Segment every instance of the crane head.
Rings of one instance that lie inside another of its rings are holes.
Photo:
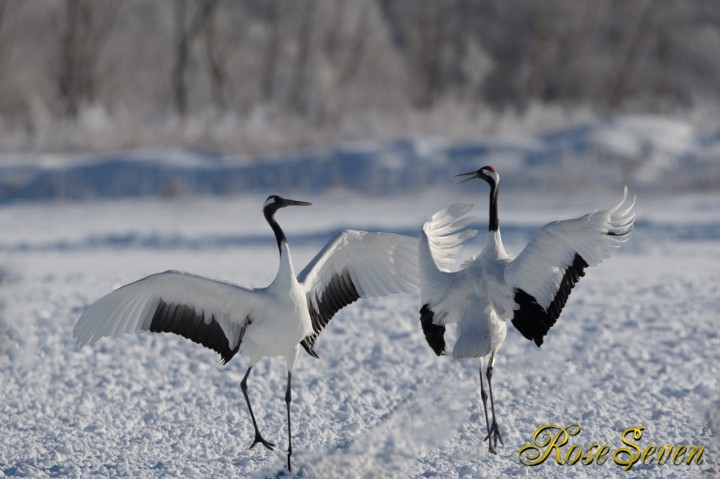
[[[485,181],[492,186],[497,186],[499,182],[499,175],[492,166],[486,165],[479,169],[479,170],[466,173],[462,173],[455,176],[463,176],[468,177],[458,183],[463,183],[471,180],[477,178],[481,179]]]
[[[277,195],[270,195],[266,200],[264,204],[264,208],[268,208],[274,211],[284,207],[291,206],[308,206],[312,203],[307,202],[288,199],[281,197]]]

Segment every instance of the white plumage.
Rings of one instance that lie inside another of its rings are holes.
[[[579,218],[549,223],[542,228],[516,258],[512,259],[505,250],[500,233],[497,206],[499,176],[491,166],[486,166],[477,171],[458,175],[482,179],[490,185],[490,210],[489,233],[479,255],[454,272],[447,270],[447,257],[437,257],[433,245],[443,244],[445,232],[434,216],[424,224],[420,237],[419,248],[421,299],[421,322],[428,344],[440,356],[445,350],[445,325],[457,324],[457,339],[453,348],[453,358],[478,358],[480,362],[481,395],[484,407],[490,452],[495,453],[498,440],[502,442],[495,416],[491,380],[495,356],[505,337],[508,320],[526,337],[540,346],[546,334],[558,318],[572,289],[584,272],[585,268],[600,263],[629,238],[635,221],[634,201],[628,202],[626,188],[621,202],[610,208],[585,215]],[[489,386],[492,417],[490,422],[487,410],[487,400],[482,377],[483,359],[489,356],[486,374]],[[455,216],[453,235],[469,222]],[[466,205],[453,205],[448,210],[465,213],[471,209]]]
[[[627,188],[625,188],[622,200],[616,205],[607,209],[590,213],[578,218],[552,222],[544,226],[533,238],[517,258],[508,265],[505,272],[505,282],[517,289],[522,289],[535,298],[543,308],[547,308],[556,295],[566,268],[571,265],[576,254],[580,256],[589,266],[595,266],[607,258],[620,246],[627,241],[634,222],[634,200],[627,205]]]
[[[310,204],[272,195],[266,201],[263,211],[275,234],[280,254],[280,266],[274,281],[267,288],[251,289],[190,274],[172,271],[152,275],[113,291],[90,305],[81,316],[74,327],[74,337],[80,345],[91,344],[102,337],[142,331],[169,332],[181,335],[218,352],[226,364],[237,352],[248,355],[250,363],[241,385],[255,430],[255,439],[251,447],[261,443],[270,450],[275,446],[260,435],[247,392],[247,380],[253,365],[265,356],[282,356],[286,358],[288,371],[286,395],[288,422],[288,469],[292,451],[290,419],[291,378],[300,346],[315,357],[314,343],[321,331],[336,312],[359,298],[415,291],[418,281],[417,238],[393,234],[346,231],[333,238],[296,278],[293,268],[289,246],[282,230],[274,218],[275,211],[285,206]]]
[[[122,287],[99,299],[86,308],[74,328],[74,336],[79,345],[92,344],[102,337],[150,330],[152,320],[161,301],[174,305],[184,305],[191,308],[196,315],[203,318],[204,323],[216,322],[224,335],[229,349],[238,343],[249,312],[262,303],[260,293],[232,284],[177,271],[168,271],[152,275]]]

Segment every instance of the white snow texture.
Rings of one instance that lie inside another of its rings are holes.
[[[277,247],[260,210],[265,196],[257,194],[219,198],[119,199],[88,203],[11,203],[0,206],[0,291],[0,477],[316,477],[320,478],[431,477],[719,477],[720,422],[720,200],[715,192],[683,197],[660,193],[638,197],[638,222],[631,240],[601,265],[587,269],[541,349],[510,328],[497,360],[493,383],[498,421],[504,442],[497,455],[488,454],[476,362],[437,358],[426,344],[419,322],[419,297],[415,294],[359,301],[338,313],[315,344],[319,360],[302,353],[293,376],[293,473],[286,471],[285,364],[279,359],[263,359],[249,378],[249,392],[263,437],[279,444],[274,453],[259,447],[249,450],[253,429],[239,385],[248,362],[238,356],[223,368],[216,353],[174,335],[144,334],[107,338],[82,348],[73,343],[72,328],[85,306],[115,288],[161,270],[177,269],[257,288],[270,282],[277,268]],[[415,195],[377,197],[327,193],[294,197],[315,204],[276,215],[292,246],[298,272],[333,235],[347,227],[415,234],[430,214],[455,202],[475,203],[477,237],[469,240],[461,255],[478,252],[486,230],[487,188],[480,183],[449,188]],[[539,466],[527,466],[517,456],[541,425],[580,423],[582,430],[569,444],[608,443],[613,450],[623,447],[621,435],[627,427],[645,426],[639,445],[704,445],[703,464],[637,464],[627,471],[615,463],[560,465],[552,457]],[[621,191],[535,196],[531,192],[500,196],[500,222],[507,248],[516,255],[536,231],[549,220],[574,217],[614,203]]]

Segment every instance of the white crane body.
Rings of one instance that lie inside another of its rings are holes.
[[[256,432],[252,448],[259,442],[269,449],[276,447],[260,435],[247,392],[247,379],[254,365],[264,357],[281,356],[286,359],[288,375],[286,394],[288,421],[288,469],[292,451],[290,413],[291,379],[301,345],[310,355],[317,357],[314,348],[315,340],[336,312],[360,298],[416,291],[418,281],[417,238],[387,233],[371,233],[349,230],[342,232],[327,244],[299,275],[295,274],[287,239],[274,218],[275,211],[285,206],[310,204],[271,195],[262,210],[275,235],[279,251],[279,268],[274,280],[265,288],[251,289],[182,272],[170,271],[152,275],[117,289],[88,306],[74,326],[74,337],[80,345],[91,344],[102,337],[143,331],[175,333],[218,352],[225,364],[239,352],[248,357],[250,365],[240,385]]]
[[[420,320],[427,342],[437,355],[442,355],[446,349],[444,333],[446,325],[457,324],[457,338],[452,353],[455,359],[478,358],[482,372],[483,358],[489,357],[486,374],[488,381],[492,411],[492,424],[489,419],[481,373],[481,394],[485,412],[490,452],[494,453],[498,441],[502,442],[495,417],[491,380],[495,357],[506,336],[508,320],[528,339],[541,346],[550,328],[555,324],[574,286],[584,274],[586,267],[596,265],[611,254],[629,238],[635,221],[634,200],[627,204],[627,188],[621,202],[610,208],[585,215],[579,218],[549,223],[542,228],[516,258],[511,258],[505,250],[500,232],[497,205],[499,176],[492,167],[486,166],[477,171],[458,175],[482,179],[490,185],[489,231],[479,255],[466,263],[457,272],[447,269],[447,258],[438,261],[432,248],[442,244],[447,233],[460,234],[434,214],[424,225],[420,234],[419,251],[421,301]],[[461,216],[471,208],[467,205],[454,205],[446,209],[462,213],[455,216],[455,226],[468,225]]]

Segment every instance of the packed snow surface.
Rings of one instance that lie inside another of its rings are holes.
[[[709,194],[695,197],[639,196],[637,229],[627,245],[600,266],[588,269],[541,349],[510,328],[497,360],[493,383],[498,420],[504,443],[497,455],[488,454],[476,362],[437,358],[426,344],[419,323],[419,295],[405,295],[360,301],[338,313],[316,342],[317,360],[302,353],[293,376],[293,473],[285,471],[286,427],[284,395],[286,376],[284,359],[273,358],[260,361],[250,376],[249,391],[263,436],[279,445],[274,453],[259,447],[250,450],[252,426],[239,385],[248,363],[239,357],[222,367],[216,353],[173,335],[145,334],[103,339],[91,347],[78,348],[72,340],[72,326],[87,305],[116,287],[157,271],[180,269],[249,286],[263,286],[271,281],[277,268],[277,248],[260,211],[265,195],[121,200],[86,203],[17,203],[0,206],[0,440],[0,477],[348,477],[718,477],[720,469],[720,198]],[[487,191],[481,183],[472,186],[406,196],[303,195],[295,198],[313,202],[314,207],[282,210],[277,216],[290,242],[297,271],[336,233],[347,227],[416,234],[425,218],[454,201],[474,202],[480,234],[465,247],[464,257],[480,250],[486,225]],[[639,445],[704,445],[703,464],[635,464],[628,472],[616,463],[559,465],[552,456],[540,466],[524,465],[517,454],[540,426],[579,423],[582,429],[567,445],[608,444],[612,451],[624,447],[621,436],[627,428],[645,427]],[[500,196],[500,218],[507,249],[517,254],[535,231],[548,220],[574,217],[618,202],[621,192],[610,194],[576,192],[560,196]]]

